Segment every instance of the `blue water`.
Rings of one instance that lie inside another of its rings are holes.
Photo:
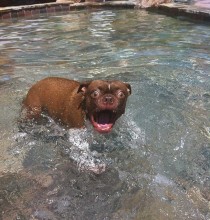
[[[0,28],[0,140],[1,155],[0,160],[0,215],[2,219],[125,219],[163,220],[210,219],[210,183],[209,179],[210,173],[210,91],[210,33],[208,25],[181,20],[137,10],[107,10],[105,11],[83,11],[46,17],[1,22]],[[22,129],[18,122],[20,116],[21,102],[32,84],[46,76],[59,76],[81,81],[93,79],[118,79],[130,83],[132,87],[132,94],[129,98],[125,115],[117,123],[112,133],[105,135],[96,134],[87,124],[87,129],[67,131],[57,125],[50,119],[43,125],[32,124]],[[98,167],[105,167],[106,171],[98,175],[91,172]]]

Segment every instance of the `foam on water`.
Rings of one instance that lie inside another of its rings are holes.
[[[77,163],[79,170],[89,170],[98,173],[104,172],[108,164],[111,163],[110,158],[107,158],[106,152],[110,152],[117,149],[122,148],[136,148],[143,144],[144,137],[140,129],[134,123],[124,116],[116,124],[113,130],[110,134],[100,134],[93,130],[92,126],[90,122],[86,121],[86,129],[69,129],[68,135],[69,147],[64,145],[64,149],[71,159],[72,159]]]

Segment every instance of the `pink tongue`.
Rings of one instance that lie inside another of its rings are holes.
[[[109,114],[105,112],[101,112],[98,116],[98,123],[101,124],[109,124],[109,120],[110,122],[109,118],[110,120]]]

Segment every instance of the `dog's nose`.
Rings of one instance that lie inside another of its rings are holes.
[[[113,104],[113,97],[111,96],[106,96],[104,97],[103,98],[103,103],[106,104]]]

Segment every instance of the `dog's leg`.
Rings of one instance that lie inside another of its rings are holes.
[[[28,119],[36,119],[36,120],[40,118],[42,110],[42,109],[39,97],[33,94],[31,94],[27,96],[23,103],[23,108],[24,108],[26,112],[25,112],[27,120]]]

